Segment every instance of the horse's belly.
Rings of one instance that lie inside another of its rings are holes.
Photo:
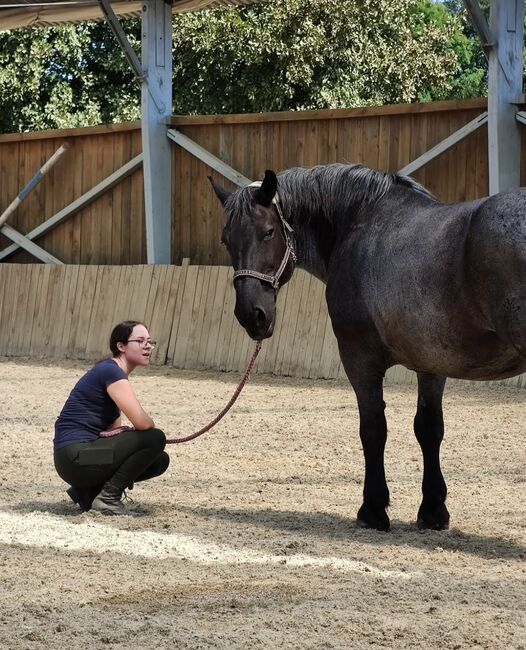
[[[405,360],[399,358],[396,362],[418,372],[424,372],[454,378],[472,380],[495,380],[508,378],[526,372],[526,358],[520,355],[514,347],[500,343],[492,345],[463,346],[459,349],[452,346],[422,348],[419,355],[409,354]]]

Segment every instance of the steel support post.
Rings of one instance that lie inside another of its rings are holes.
[[[493,194],[520,185],[520,137],[519,126],[516,119],[517,105],[522,99],[524,12],[524,0],[492,0],[490,10],[490,27],[493,43],[489,48],[488,119],[489,193]]]
[[[147,261],[151,264],[170,264],[171,258],[171,149],[167,134],[167,119],[172,113],[172,22],[171,5],[163,0],[144,0],[142,10],[142,65],[144,76],[142,87],[142,115],[141,119],[143,158],[145,213],[147,246]]]

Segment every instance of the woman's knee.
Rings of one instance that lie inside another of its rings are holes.
[[[156,448],[159,452],[159,453],[163,451],[166,445],[166,437],[163,431],[157,428],[153,428],[144,433],[148,436],[148,441],[152,447]]]
[[[165,473],[168,468],[170,464],[170,457],[167,453],[163,451],[160,455],[158,460],[160,469],[160,474]]]

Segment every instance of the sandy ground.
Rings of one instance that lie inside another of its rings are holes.
[[[447,532],[418,532],[414,524],[420,497],[421,455],[411,430],[416,398],[413,387],[387,386],[386,395],[389,436],[386,465],[391,493],[392,531],[386,534],[357,528],[354,517],[361,501],[363,467],[355,399],[346,382],[324,381],[311,382],[256,376],[250,381],[233,411],[211,432],[193,443],[168,447],[173,462],[166,476],[136,487],[131,493],[142,516],[109,518],[92,513],[79,514],[64,494],[65,486],[53,470],[51,445],[53,422],[71,387],[87,366],[71,362],[57,364],[1,359],[2,417],[0,428],[0,643],[1,649],[159,648],[163,649],[228,648],[375,648],[526,649],[526,444],[524,423],[526,390],[457,384],[445,389],[446,438],[441,452],[453,526]],[[131,376],[137,394],[158,425],[170,434],[188,434],[203,425],[223,407],[237,383],[238,376],[151,368]]]

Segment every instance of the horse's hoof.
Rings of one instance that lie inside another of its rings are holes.
[[[435,521],[429,522],[419,518],[416,520],[416,524],[420,530],[449,530],[449,521]]]
[[[357,516],[357,525],[362,528],[375,529],[379,531],[388,532],[390,527],[390,522],[389,518],[384,510],[374,510],[363,505],[362,505]]]
[[[421,530],[445,530],[449,529],[450,516],[445,504],[441,504],[428,511],[426,511],[421,507],[418,514],[417,521],[417,527]]]

